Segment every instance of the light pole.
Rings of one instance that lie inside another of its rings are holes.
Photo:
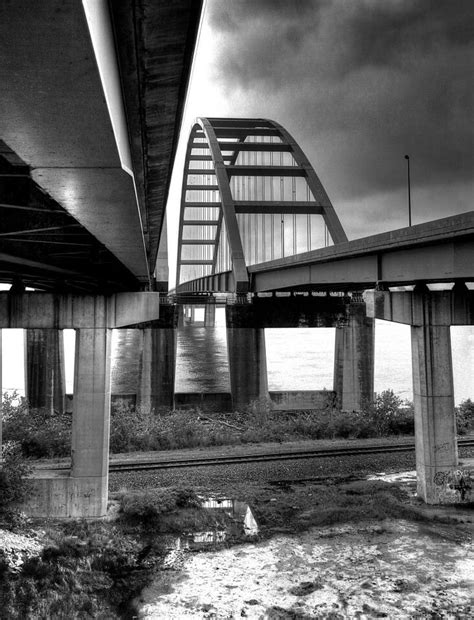
[[[409,222],[409,226],[410,228],[412,224],[411,219],[411,192],[410,171],[410,160],[409,155],[404,156],[407,161],[407,173],[408,195],[408,212]]]

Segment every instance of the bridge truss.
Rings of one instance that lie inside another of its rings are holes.
[[[177,270],[177,291],[193,291],[193,281],[205,278],[208,283],[207,290],[225,290],[238,293],[247,293],[249,286],[248,266],[347,241],[346,235],[327,194],[318,177],[302,150],[289,133],[280,125],[273,121],[264,119],[236,119],[198,118],[191,131],[187,147],[181,198]]]

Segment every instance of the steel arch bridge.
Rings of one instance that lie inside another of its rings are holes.
[[[347,241],[347,237],[328,196],[316,173],[300,147],[286,129],[274,121],[263,119],[198,118],[191,131],[187,147],[181,197],[177,269],[177,292],[193,291],[193,281],[209,277],[209,291],[216,290],[246,294],[249,288],[248,266]]]

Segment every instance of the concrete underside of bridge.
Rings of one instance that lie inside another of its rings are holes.
[[[140,290],[151,285],[164,224],[164,213],[202,4],[199,0],[95,2],[92,6],[104,19],[93,19],[91,32],[81,0],[46,0],[33,4],[28,0],[0,4],[0,82],[2,86],[0,100],[0,280],[9,282],[20,276],[25,284],[44,290],[108,293],[125,290]],[[94,27],[100,30],[94,46],[91,37]]]

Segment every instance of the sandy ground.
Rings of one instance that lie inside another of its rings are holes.
[[[474,618],[474,550],[469,532],[449,525],[417,523],[400,520],[388,520],[353,525],[314,528],[301,534],[278,536],[263,542],[244,544],[217,551],[181,555],[175,553],[171,567],[142,593],[139,618],[151,619],[210,618],[373,618],[377,617],[400,618]]]

